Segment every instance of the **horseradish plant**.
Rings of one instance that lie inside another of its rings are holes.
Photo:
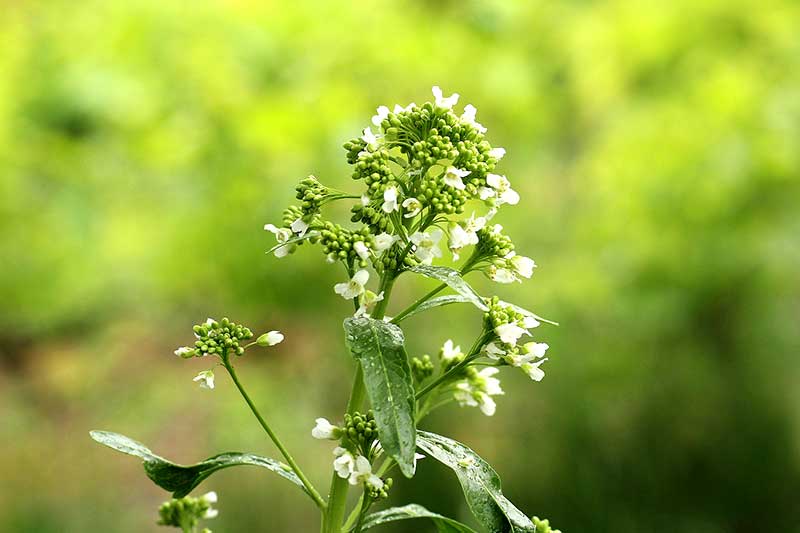
[[[213,359],[215,366],[193,378],[203,388],[214,389],[216,367],[222,367],[286,462],[247,453],[223,453],[187,467],[172,463],[137,442],[116,433],[92,431],[96,441],[142,459],[147,476],[175,498],[160,507],[160,524],[197,532],[199,520],[216,517],[216,493],[187,498],[188,493],[217,470],[239,465],[264,467],[299,487],[320,511],[323,533],[361,532],[392,521],[420,518],[432,520],[439,532],[473,532],[470,527],[414,504],[370,512],[373,505],[389,496],[393,481],[387,474],[396,467],[407,479],[413,477],[419,459],[427,456],[454,471],[470,509],[483,528],[492,532],[550,532],[548,522],[529,518],[502,494],[498,474],[470,448],[447,437],[417,429],[417,424],[432,411],[453,402],[463,407],[476,407],[489,417],[496,411],[495,397],[503,394],[497,374],[507,367],[540,382],[547,344],[531,340],[532,331],[548,320],[496,297],[482,297],[464,280],[468,274],[481,273],[501,284],[530,278],[536,265],[530,258],[517,254],[511,239],[492,220],[500,208],[520,201],[507,178],[495,170],[506,152],[485,140],[486,128],[476,121],[476,108],[468,104],[459,116],[453,109],[460,95],[444,96],[438,87],[433,87],[434,102],[378,108],[370,127],[344,145],[354,180],[364,185],[363,195],[352,195],[329,188],[312,176],[301,181],[296,189],[299,205],[287,207],[280,225],[267,224],[264,229],[276,235],[275,257],[283,258],[305,244],[318,244],[329,263],[342,263],[348,278],[332,287],[336,295],[353,302],[354,314],[344,319],[345,342],[356,366],[349,403],[335,423],[318,417],[310,436],[333,441],[331,483],[326,497],[316,488],[253,402],[236,373],[235,361],[251,348],[275,346],[284,339],[278,330],[255,337],[250,329],[226,319],[210,319],[194,328],[195,344],[175,350],[177,357]],[[482,327],[466,351],[450,339],[442,344],[436,364],[428,355],[407,357],[401,322],[419,313],[458,302],[474,306],[483,316]],[[392,317],[385,315],[396,279],[414,274],[440,281],[438,286]],[[320,208],[333,201],[351,202],[353,229],[325,219]],[[435,265],[445,243],[455,262],[464,258],[458,269]],[[347,494],[351,486],[361,491],[357,502],[348,513]]]

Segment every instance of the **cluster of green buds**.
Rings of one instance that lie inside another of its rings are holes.
[[[413,377],[417,385],[433,375],[434,371],[434,365],[429,355],[423,355],[422,358],[416,357],[412,357],[410,364]]]
[[[341,445],[336,447],[333,452],[334,457],[333,466],[338,476],[348,480],[351,485],[363,484],[367,495],[374,499],[385,498],[392,483],[391,478],[383,479],[372,471],[372,463],[382,452],[378,439],[378,430],[371,410],[366,413],[345,414],[343,427],[334,425],[324,418],[316,418],[316,424],[311,432],[312,438],[341,441]]]
[[[484,315],[484,322],[486,330],[492,331],[503,344],[509,346],[516,346],[519,339],[525,335],[530,335],[530,329],[538,327],[541,323],[531,314],[520,308],[502,301],[497,296],[487,300],[489,308]]]
[[[531,518],[531,519],[535,526],[535,533],[561,533],[561,530],[556,529],[552,529],[550,525],[549,520],[546,519],[542,520],[535,516]]]
[[[224,317],[219,321],[209,317],[203,324],[195,325],[193,329],[196,339],[194,346],[184,346],[175,350],[173,354],[186,359],[197,357],[215,356],[224,361],[232,354],[239,356],[243,355],[246,348],[251,345],[268,346],[273,346],[283,341],[284,337],[279,331],[274,330],[263,334],[250,344],[242,345],[242,342],[252,339],[254,335],[250,329],[245,326],[237,324]],[[215,376],[212,369],[201,371],[193,380],[204,389],[215,389]]]
[[[298,206],[291,206],[285,211],[281,228],[268,224],[264,228],[275,234],[278,244],[272,249],[279,258],[290,254],[301,241],[319,242],[329,262],[342,262],[351,276],[358,270],[371,266],[380,274],[387,272],[397,273],[418,263],[429,264],[441,257],[440,242],[445,236],[456,261],[464,246],[477,246],[471,260],[473,264],[483,260],[485,268],[503,269],[514,247],[509,240],[485,228],[502,204],[516,204],[519,199],[504,176],[494,173],[506,150],[491,145],[485,137],[486,130],[476,119],[476,108],[471,105],[465,106],[461,115],[454,111],[460,95],[445,96],[439,87],[433,87],[433,100],[420,105],[395,106],[393,110],[381,105],[372,119],[372,125],[344,144],[348,161],[353,167],[352,179],[362,182],[365,188],[360,195],[340,193],[329,188],[312,176],[301,181],[297,188]],[[341,199],[353,199],[351,222],[363,224],[359,229],[346,228],[323,218],[319,209],[327,202]],[[470,201],[489,210],[484,216],[461,217]],[[502,282],[506,278],[504,269],[498,275],[492,269],[492,278]],[[346,298],[353,298],[347,293],[336,291]],[[525,274],[514,271],[517,279]]]
[[[159,509],[159,516],[158,525],[169,526],[179,528],[185,531],[195,531],[198,525],[200,520],[213,518],[218,515],[218,511],[212,508],[212,504],[217,503],[217,496],[215,492],[209,492],[202,496],[198,497],[185,497],[178,499],[173,499],[162,504]],[[203,533],[211,533],[210,529],[202,529]]]

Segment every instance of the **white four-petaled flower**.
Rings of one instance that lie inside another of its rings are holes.
[[[474,213],[462,223],[451,222],[449,226],[450,237],[449,240],[449,247],[452,251],[454,260],[458,260],[460,250],[464,247],[470,245],[478,244],[479,240],[476,232],[485,227],[487,220],[483,217],[475,217]]]
[[[533,270],[537,266],[532,258],[518,255],[513,251],[506,257],[507,261],[513,269],[516,274],[525,278],[532,278]]]
[[[315,420],[316,426],[311,430],[312,437],[316,439],[333,440],[338,440],[341,434],[341,428],[338,427],[332,424],[325,418],[318,418]]]
[[[387,213],[391,213],[399,209],[398,198],[398,192],[396,187],[393,186],[386,189],[383,194],[384,201],[382,205],[382,210]]]
[[[356,272],[348,282],[339,283],[334,286],[335,292],[346,299],[350,299],[355,298],[363,294],[365,290],[364,285],[369,281],[369,272],[363,269]]]
[[[213,371],[209,370],[201,371],[193,380],[194,382],[198,382],[201,388],[209,390],[214,389],[215,384],[214,383],[215,377]]]
[[[379,234],[374,237],[375,250],[380,253],[388,249],[396,242],[400,240],[399,236],[384,232]]]
[[[476,121],[476,114],[477,110],[471,103],[465,106],[463,114],[461,116],[461,121],[472,126],[480,133],[484,133],[488,130],[485,127]]]
[[[500,370],[495,367],[487,367],[476,374],[461,382],[457,383],[454,397],[459,404],[463,406],[478,406],[486,416],[492,416],[496,410],[496,402],[490,397],[504,394],[501,388],[499,379],[492,377]]]
[[[384,119],[388,116],[390,111],[388,107],[383,105],[378,107],[376,111],[378,113],[372,117],[371,121],[376,127],[380,127]]]
[[[378,148],[379,142],[378,138],[371,130],[371,128],[365,128],[362,133],[363,133],[361,138],[366,144],[369,151],[374,151]]]
[[[402,206],[405,211],[404,218],[412,218],[418,214],[422,208],[421,202],[417,198],[411,197],[406,199],[402,202]]]
[[[440,357],[443,365],[447,366],[453,363],[460,362],[464,356],[460,346],[455,346],[452,340],[448,339],[443,345],[440,352]]]
[[[505,156],[506,152],[505,148],[500,147],[496,147],[489,150],[489,156],[497,160],[501,159]]]
[[[512,346],[516,346],[518,339],[529,332],[515,323],[506,323],[495,327],[494,332],[497,334],[501,341]]]
[[[373,309],[376,303],[383,300],[384,296],[384,290],[377,294],[370,290],[366,290],[359,298],[359,307],[355,314],[356,317],[365,316]]]
[[[353,249],[360,258],[365,260],[370,257],[370,250],[363,241],[356,241],[353,245]]]
[[[435,105],[440,108],[445,109],[450,109],[457,104],[459,98],[459,94],[455,93],[448,97],[444,97],[441,88],[438,86],[432,86],[432,93],[435,98]]]
[[[297,235],[301,237],[305,235],[310,225],[302,218],[298,218],[292,222],[290,226],[292,232]]]
[[[438,245],[443,235],[442,229],[436,228],[428,232],[416,232],[410,236],[411,242],[416,245],[415,254],[423,264],[431,264],[434,258],[442,257],[442,253]]]
[[[449,166],[445,171],[443,178],[444,183],[459,190],[464,190],[466,187],[462,179],[470,174],[471,171],[459,169],[453,166]]]
[[[263,229],[274,234],[278,243],[279,244],[283,244],[291,238],[293,234],[292,230],[287,228],[279,228],[272,224],[266,224]],[[291,251],[289,246],[281,246],[274,251],[274,255],[279,258],[286,256]]]
[[[496,197],[499,204],[503,204],[516,205],[519,201],[520,198],[518,193],[512,189],[509,180],[503,175],[489,173],[486,177],[487,184],[496,191]]]

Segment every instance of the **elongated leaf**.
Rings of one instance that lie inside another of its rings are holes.
[[[205,479],[218,470],[239,465],[252,465],[266,468],[297,485],[305,491],[303,484],[288,466],[272,459],[248,453],[230,452],[214,456],[196,464],[185,466],[176,464],[156,455],[144,445],[123,435],[105,431],[91,431],[90,435],[96,441],[118,451],[143,459],[145,472],[150,479],[160,487],[173,493],[173,497],[178,498],[185,496]]]
[[[500,478],[488,463],[468,447],[454,440],[429,432],[419,431],[417,441],[420,448],[455,472],[458,478],[470,509],[479,522],[491,532],[535,532],[535,526],[528,517],[517,508],[502,494]]]
[[[399,322],[416,314],[436,307],[458,303],[472,303],[471,299],[465,296],[458,294],[454,295],[447,295],[433,298],[422,303],[415,309],[399,320]]]
[[[410,519],[427,518],[433,521],[437,528],[442,533],[476,533],[473,529],[457,521],[430,511],[419,505],[415,504],[411,504],[400,507],[395,507],[380,511],[369,515],[365,518],[362,529],[365,530],[394,521]]]
[[[425,265],[421,264],[411,268],[409,270],[430,278],[438,280],[446,284],[458,293],[466,298],[480,309],[484,311],[488,310],[488,308],[478,293],[463,279],[458,271],[448,267]]]
[[[395,459],[406,477],[413,477],[415,466],[414,456],[416,447],[415,412],[415,397],[411,372],[404,346],[403,332],[398,326],[366,317],[350,317],[343,322],[346,333],[346,343],[352,355],[362,366],[365,387],[373,410],[381,444],[386,452]]]

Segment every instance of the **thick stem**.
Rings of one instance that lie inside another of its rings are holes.
[[[326,506],[325,502],[302,471],[286,448],[261,415],[241,383],[227,355],[223,356],[223,364],[228,372],[237,388],[264,430],[279,450],[291,468],[303,484],[310,497],[311,497],[319,508],[324,510]]]

